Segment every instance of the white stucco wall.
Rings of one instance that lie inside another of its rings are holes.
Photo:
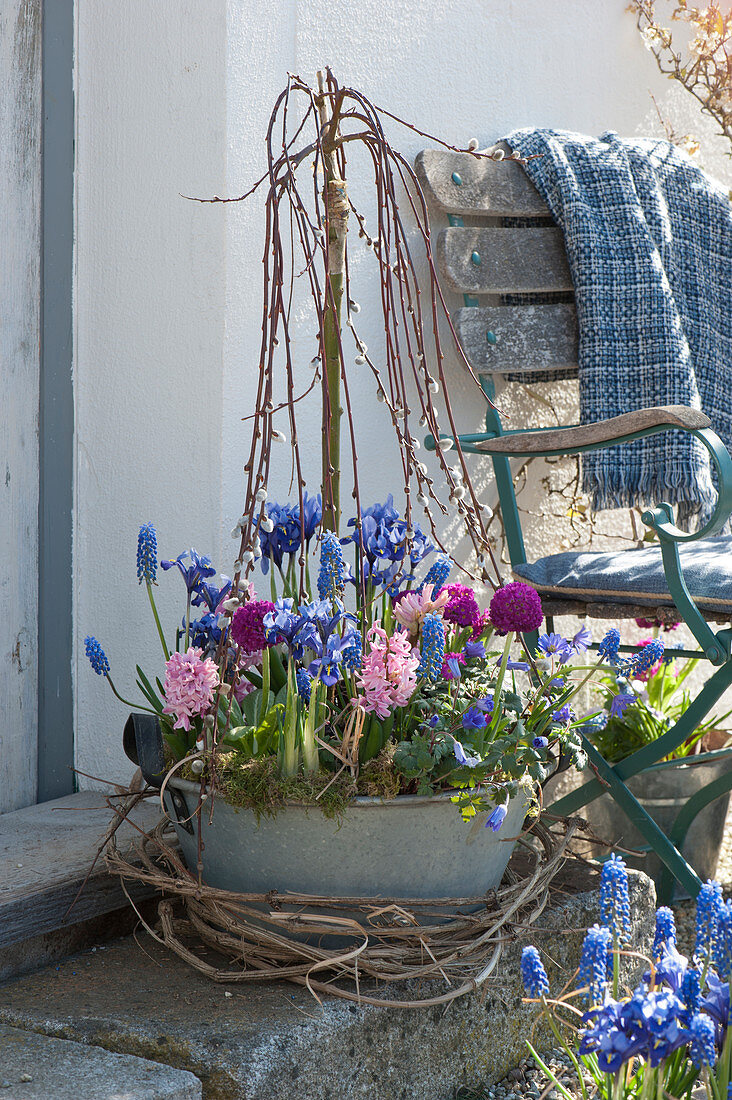
[[[135,583],[134,555],[139,522],[156,522],[162,555],[174,556],[191,544],[212,555],[224,572],[231,569],[234,545],[228,532],[241,511],[247,430],[240,419],[252,411],[260,333],[262,203],[206,207],[182,200],[180,194],[241,194],[265,169],[264,133],[269,112],[288,70],[312,79],[317,68],[329,64],[340,81],[360,88],[375,102],[456,144],[475,136],[485,145],[519,125],[551,125],[594,133],[610,128],[626,134],[660,131],[649,89],[680,132],[709,133],[687,95],[660,77],[620,0],[356,0],[330,5],[317,0],[146,0],[78,0],[78,129],[76,339],[77,454],[75,576],[77,767],[110,780],[129,775],[119,739],[125,712],[88,668],[82,649],[85,633],[95,632],[107,650],[118,689],[131,692],[134,657],[152,671],[161,666],[143,592]],[[362,470],[364,501],[381,500],[388,490],[391,434],[366,376],[353,376],[360,442],[370,455]],[[351,264],[365,342],[377,345],[379,330],[374,273],[356,247]],[[315,405],[302,413],[301,432],[313,492],[318,482],[319,413]],[[452,397],[463,430],[480,428],[480,414],[471,389],[455,366]],[[178,578],[167,576],[160,585],[160,605],[171,624],[178,607]],[[313,318],[299,317],[297,345],[305,378],[312,347]],[[390,135],[410,159],[426,144],[412,132],[391,126]],[[284,450],[282,465],[273,476],[271,494],[285,499],[290,470]],[[708,145],[707,165],[719,175],[730,172],[721,145]],[[348,172],[354,198],[363,193],[360,162],[355,157]],[[490,497],[486,464],[476,463],[476,480]]]

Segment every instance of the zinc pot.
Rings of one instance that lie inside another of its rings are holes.
[[[478,896],[499,885],[522,825],[532,795],[528,781],[510,802],[506,818],[497,833],[484,826],[489,812],[480,813],[466,823],[447,792],[432,796],[402,796],[389,800],[358,796],[337,819],[328,819],[317,807],[291,803],[278,810],[275,817],[257,816],[252,809],[233,807],[217,797],[211,822],[207,810],[202,815],[204,881],[210,886],[231,891],[267,894],[270,890],[341,897],[379,897],[448,898]],[[195,869],[198,858],[198,825],[195,813],[199,797],[199,785],[173,777],[163,795],[187,865]]]
[[[732,769],[732,757],[706,760],[693,756],[659,765],[627,780],[628,789],[664,832],[668,835],[679,812],[693,795]],[[715,877],[729,803],[730,794],[719,797],[704,808],[690,825],[681,853],[703,881]],[[598,837],[614,845],[626,848],[641,848],[648,843],[609,794],[604,794],[577,812],[586,820]],[[544,800],[547,805],[593,777],[590,772],[562,774],[545,792]],[[662,863],[653,852],[635,857],[624,853],[626,864],[646,872],[654,881],[658,881]],[[607,853],[607,847],[597,846],[593,854]]]

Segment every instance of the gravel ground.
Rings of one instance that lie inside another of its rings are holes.
[[[527,1057],[500,1082],[481,1092],[465,1088],[456,1090],[455,1100],[561,1100],[560,1094],[547,1079],[531,1058]],[[693,945],[695,930],[695,905],[691,900],[674,903],[679,948],[682,953],[687,954]],[[725,833],[717,868],[716,878],[722,885],[726,897],[732,897],[732,803],[726,820]],[[548,1052],[540,1052],[541,1056],[569,1092],[574,1096],[578,1095],[573,1067],[565,1053],[559,1049]]]

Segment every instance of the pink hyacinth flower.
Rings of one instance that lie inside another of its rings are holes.
[[[363,694],[352,700],[353,705],[358,705],[382,718],[386,718],[394,708],[405,706],[416,689],[417,681],[416,673],[420,660],[419,654],[413,650],[407,634],[399,629],[389,637],[377,621],[367,635],[368,651],[364,656],[361,669],[356,673],[356,685]]]
[[[190,647],[185,654],[173,653],[167,662],[164,689],[166,704],[163,709],[163,713],[175,716],[174,728],[180,728],[189,731],[191,726],[191,718],[199,717],[208,711],[213,703],[215,691],[219,684],[218,670],[216,664],[208,658],[202,660],[202,649]]]
[[[400,596],[398,600],[394,605],[394,617],[407,631],[412,638],[417,638],[425,615],[429,613],[440,613],[448,602],[450,596],[445,588],[432,600],[433,585],[427,583],[421,591],[408,591]]]

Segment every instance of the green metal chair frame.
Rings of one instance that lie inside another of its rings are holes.
[[[607,791],[661,859],[664,869],[657,887],[660,900],[669,901],[675,879],[694,898],[702,882],[680,852],[689,828],[699,812],[714,799],[732,789],[732,769],[695,794],[681,810],[667,836],[627,787],[627,780],[645,771],[669,766],[661,759],[680,746],[696,729],[732,682],[732,629],[713,630],[692,597],[684,580],[678,547],[718,534],[732,512],[732,458],[704,415],[688,410],[688,428],[673,414],[686,412],[677,408],[638,411],[592,426],[504,431],[498,412],[488,403],[485,420],[485,432],[458,436],[463,451],[491,456],[509,556],[513,568],[527,561],[509,457],[545,457],[578,454],[627,442],[670,429],[689,431],[707,450],[717,474],[719,497],[714,513],[702,529],[690,534],[675,526],[672,508],[665,502],[643,513],[642,520],[658,535],[664,571],[672,601],[700,647],[699,651],[681,650],[679,656],[705,658],[716,669],[679,721],[661,737],[614,765],[609,763],[586,736],[582,738],[594,778],[550,806],[551,812],[565,817],[576,813]],[[729,749],[695,755],[694,764],[729,756]],[[445,162],[439,172],[444,178],[454,161],[464,173],[464,161],[441,154]],[[494,396],[491,377],[481,377],[481,384],[489,401]],[[418,158],[418,168],[424,185],[433,183]],[[474,294],[465,294],[465,305],[472,309],[479,304]],[[462,218],[450,214],[450,225],[462,225]],[[456,166],[449,179],[462,182]],[[430,436],[424,443],[429,450],[436,446]],[[536,645],[535,636],[525,638],[528,645]],[[626,602],[634,603],[630,593]]]

